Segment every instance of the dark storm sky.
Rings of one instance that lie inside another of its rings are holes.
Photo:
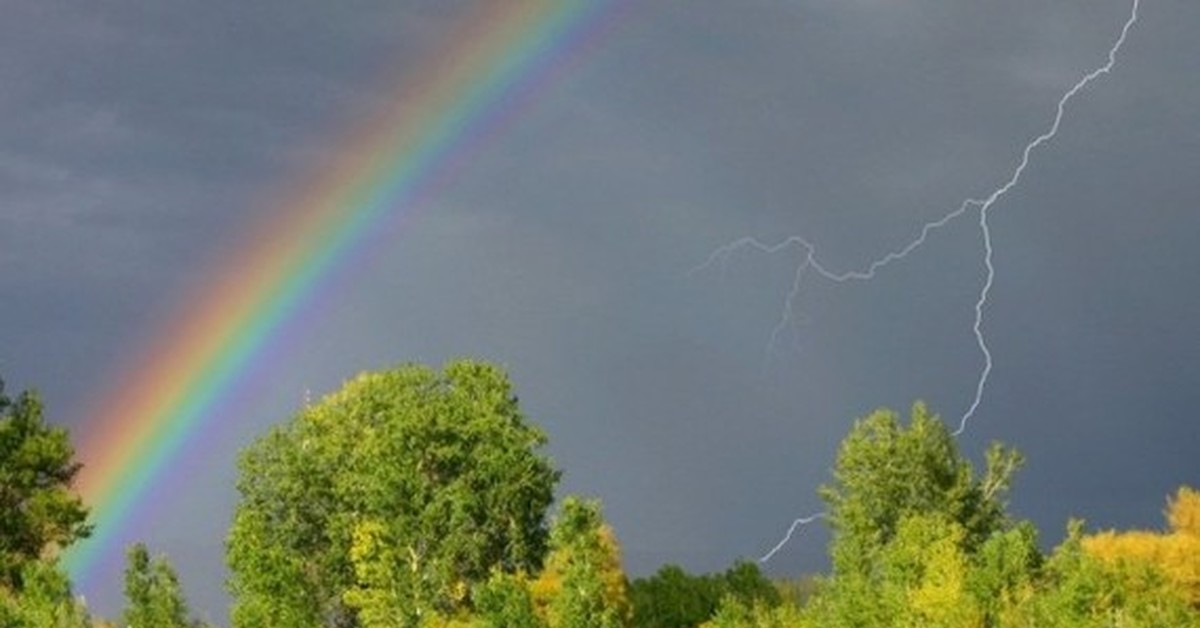
[[[1104,60],[1131,8],[1126,1],[1077,0],[944,3],[919,0],[675,1],[633,6],[606,37],[465,167],[449,190],[428,202],[386,248],[358,267],[293,340],[288,360],[254,375],[255,396],[210,424],[211,433],[179,462],[173,491],[138,529],[154,550],[170,554],[198,610],[224,620],[222,541],[235,497],[232,484],[235,451],[314,394],[330,391],[360,370],[472,354],[508,365],[528,414],[550,433],[552,455],[567,474],[561,490],[601,497],[635,575],[669,561],[705,571],[769,549],[793,518],[820,508],[813,489],[827,478],[837,444],[854,418],[882,405],[903,409],[919,397],[955,421],[970,402],[982,360],[970,328],[983,275],[982,242],[974,215],[955,221],[868,284],[807,283],[775,352],[766,352],[798,259],[795,253],[734,255],[725,266],[689,275],[717,246],[745,235],[772,242],[802,234],[832,269],[851,270],[913,239],[923,224],[1007,181],[1025,145],[1048,127],[1061,94]],[[83,425],[86,400],[103,389],[237,236],[315,163],[338,153],[333,139],[424,63],[472,2],[78,2],[7,0],[0,3],[0,370],[11,390],[37,387],[59,425]],[[996,364],[981,406],[959,443],[974,456],[995,438],[1027,454],[1012,506],[1055,541],[1070,515],[1100,527],[1159,526],[1164,497],[1181,483],[1200,484],[1200,330],[1200,246],[1200,2],[1145,0],[1115,68],[1072,100],[1057,137],[1036,152],[1020,183],[991,210],[997,274],[983,322]],[[769,564],[775,574],[822,570],[826,537],[810,528]],[[116,615],[121,590],[114,580],[84,592],[103,615]]]

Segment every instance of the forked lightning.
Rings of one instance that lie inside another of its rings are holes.
[[[957,436],[964,432],[968,422],[979,408],[993,365],[992,357],[983,329],[984,313],[995,275],[993,260],[993,244],[988,221],[989,213],[997,201],[1018,184],[1029,163],[1034,150],[1049,142],[1057,135],[1068,103],[1089,84],[1112,70],[1129,32],[1138,20],[1139,0],[1133,0],[1131,11],[1116,40],[1110,48],[1104,64],[1088,73],[1066,91],[1058,101],[1052,122],[1048,128],[1025,146],[1018,163],[1005,182],[981,199],[966,199],[958,207],[936,220],[924,224],[916,237],[905,245],[874,260],[861,269],[840,272],[832,270],[820,261],[814,245],[802,236],[791,236],[775,244],[769,244],[752,237],[744,237],[717,248],[694,272],[703,270],[715,264],[725,264],[734,253],[747,249],[769,255],[795,248],[802,252],[802,258],[796,266],[791,287],[784,301],[780,318],[771,334],[768,350],[774,350],[781,334],[794,320],[796,302],[800,295],[806,273],[811,270],[820,278],[836,283],[872,280],[880,269],[902,260],[921,247],[932,233],[974,209],[978,210],[978,222],[983,242],[985,275],[974,309],[973,333],[983,358],[983,366],[978,377],[973,398],[953,434]],[[827,516],[823,512],[794,520],[781,541],[759,559],[762,563],[768,561],[788,543],[797,529]]]

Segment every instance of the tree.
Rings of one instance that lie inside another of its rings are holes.
[[[1017,559],[1015,549],[997,546],[989,550],[994,559],[988,565],[1000,571],[989,579],[973,580],[979,551],[1012,528],[1004,502],[1013,474],[1023,461],[1018,453],[994,443],[986,454],[987,468],[981,479],[976,477],[971,464],[959,454],[954,439],[943,423],[921,403],[915,403],[906,427],[892,411],[880,410],[856,422],[840,448],[833,474],[835,482],[821,488],[833,534],[831,549],[833,573],[821,586],[806,610],[816,625],[886,626],[901,625],[967,625],[991,619],[989,606],[981,604],[976,594],[1006,585],[1004,566]]]
[[[779,590],[762,572],[756,563],[740,560],[724,572],[714,578],[723,597],[733,597],[749,604],[758,604],[773,608],[780,605],[782,600]]]
[[[988,625],[1020,625],[1014,621],[1014,612],[1034,595],[1042,571],[1043,557],[1038,545],[1037,529],[1030,522],[1022,521],[1010,529],[992,535],[972,556],[972,565],[968,577],[968,586]]]
[[[1068,526],[1067,538],[1051,555],[1037,593],[1019,608],[1012,625],[1028,625],[1051,628],[1082,628],[1095,626],[1170,627],[1200,627],[1200,614],[1189,607],[1184,592],[1153,564],[1141,561],[1110,561],[1093,555],[1086,549],[1082,521],[1072,521]]]
[[[88,535],[91,529],[86,522],[88,512],[79,497],[71,491],[71,485],[81,465],[73,460],[74,452],[65,429],[49,427],[44,423],[42,403],[35,392],[23,392],[14,399],[7,397],[0,380],[0,587],[20,591],[23,567],[48,552],[63,548]]]
[[[841,445],[835,466],[833,484],[821,487],[821,494],[828,506],[828,520],[834,532],[833,558],[835,574],[851,571],[867,574],[878,551],[893,538],[903,517],[920,514],[937,514],[962,527],[964,550],[971,554],[993,533],[1008,525],[1005,498],[1014,473],[1024,461],[1018,453],[994,443],[986,454],[987,468],[982,478],[976,479],[970,462],[959,454],[953,437],[942,422],[920,402],[913,405],[909,426],[903,426],[894,412],[882,409],[857,422]]]
[[[550,628],[618,628],[629,625],[631,615],[627,590],[627,580],[622,569],[619,549],[614,532],[603,521],[599,503],[571,496],[564,500],[551,532],[551,551],[544,570],[532,586],[535,604],[540,608]]]
[[[630,598],[633,608],[634,625],[640,628],[676,628],[697,626],[712,617],[721,601],[722,593],[717,583],[710,576],[692,576],[676,565],[665,565],[650,577],[636,579],[630,585]]]
[[[1187,486],[1180,486],[1174,498],[1169,498],[1165,515],[1171,530],[1177,534],[1200,537],[1200,491]]]
[[[159,557],[152,560],[145,545],[138,543],[128,549],[124,586],[127,605],[122,615],[122,623],[131,628],[189,628],[188,608],[176,573],[164,557]]]
[[[970,561],[963,549],[964,528],[936,513],[907,515],[899,521],[895,537],[884,547],[881,558],[882,584],[880,588],[882,605],[888,607],[894,624],[950,628],[982,625],[982,613],[968,588]]]
[[[1200,491],[1184,486],[1179,489],[1175,497],[1169,499],[1165,514],[1169,527],[1169,532],[1131,531],[1123,532],[1109,531],[1083,537],[1081,542],[1085,551],[1110,563],[1131,562],[1145,562],[1161,569],[1165,576],[1184,593],[1194,608],[1200,609]]]
[[[1195,532],[1200,516],[1200,493],[1184,488],[1169,504],[1166,514],[1173,531],[1166,535],[1144,532],[1083,535],[1081,522],[1070,523],[1067,539],[1047,559],[1039,552],[1036,529],[1028,522],[1013,522],[1006,513],[1004,499],[1021,456],[997,444],[988,449],[986,472],[977,480],[970,464],[959,455],[951,435],[920,403],[915,405],[907,428],[891,412],[879,411],[856,423],[839,450],[833,484],[822,488],[834,534],[831,546],[833,573],[821,583],[793,625],[874,627],[913,626],[956,626],[1079,628],[1095,626],[1200,626],[1195,599],[1200,550]],[[724,603],[712,623],[718,626],[769,625],[770,616],[746,604]]]
[[[634,580],[630,587],[630,598],[633,608],[633,623],[640,628],[679,628],[699,625],[712,618],[722,602],[728,598],[741,603],[748,609],[757,605],[772,609],[780,604],[781,596],[775,585],[766,578],[754,562],[739,561],[722,573],[694,576],[675,565],[665,565],[652,576]]]
[[[797,607],[790,604],[783,604],[772,606],[763,602],[750,602],[731,595],[722,599],[711,620],[702,624],[703,628],[805,628],[818,626]]]
[[[487,628],[545,628],[545,623],[537,614],[530,588],[530,584],[524,574],[510,574],[497,571],[475,593],[474,600],[480,623]]]
[[[300,411],[290,423],[273,429],[241,455],[238,487],[241,497],[227,542],[234,625],[253,626],[302,625],[359,626],[369,617],[391,625],[416,625],[422,617],[436,613],[449,616],[470,605],[471,586],[486,580],[494,571],[535,573],[541,566],[547,543],[546,515],[559,474],[540,451],[546,436],[523,417],[506,374],[495,366],[463,359],[446,365],[441,372],[413,365],[357,377],[334,394]]]
[[[82,602],[74,598],[67,576],[53,560],[34,560],[25,562],[20,569],[20,580],[23,586],[20,592],[0,587],[0,626],[7,628],[87,628],[93,624]]]

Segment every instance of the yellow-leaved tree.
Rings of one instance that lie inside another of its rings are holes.
[[[1094,556],[1113,563],[1126,562],[1150,563],[1158,567],[1164,574],[1186,597],[1193,607],[1200,608],[1200,491],[1184,486],[1179,489],[1173,498],[1169,498],[1165,515],[1170,529],[1164,533],[1137,530],[1124,532],[1108,531],[1085,537],[1083,541],[1083,548]]]

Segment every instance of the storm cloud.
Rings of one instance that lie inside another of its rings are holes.
[[[925,223],[1005,182],[1026,144],[1048,127],[1063,91],[1101,63],[1129,13],[1128,1],[938,3],[925,0],[751,0],[744,2],[660,2],[628,7],[611,30],[417,212],[403,231],[359,265],[290,342],[289,359],[254,373],[254,390],[171,470],[173,488],[137,526],[150,548],[170,554],[197,610],[225,619],[223,540],[232,510],[235,451],[302,404],[362,370],[471,354],[507,365],[528,415],[549,431],[552,456],[566,472],[562,490],[600,497],[621,541],[629,571],[641,575],[668,561],[705,571],[769,549],[795,517],[821,508],[815,494],[851,421],[881,405],[904,409],[918,397],[951,420],[969,404],[982,361],[970,328],[984,271],[979,227],[969,216],[933,234],[922,249],[865,284],[807,283],[775,350],[767,351],[799,257],[738,253],[722,266],[691,273],[720,245],[746,235],[770,242],[802,234],[833,269],[850,270],[911,240]],[[6,2],[0,38],[0,369],[11,390],[35,386],[46,397],[54,423],[84,425],[88,398],[100,394],[241,233],[273,209],[271,202],[340,150],[335,138],[425,64],[473,2],[238,2],[93,4],[50,0]],[[1022,181],[991,210],[997,276],[983,323],[996,363],[980,409],[959,443],[975,456],[994,438],[1012,444],[1028,456],[1012,505],[1055,540],[1070,515],[1100,527],[1159,526],[1164,496],[1181,483],[1199,483],[1200,293],[1196,289],[1200,226],[1200,3],[1146,2],[1113,71],[1073,99],[1058,135],[1035,153]],[[822,570],[826,539],[819,527],[807,529],[767,566],[777,575]],[[121,603],[116,573],[86,596],[99,613],[114,617]]]

